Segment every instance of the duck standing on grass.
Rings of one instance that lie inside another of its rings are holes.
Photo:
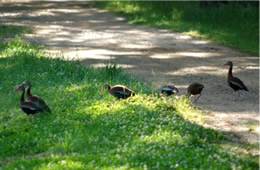
[[[116,85],[112,87],[108,84],[105,84],[102,89],[102,93],[104,90],[104,89],[108,89],[108,92],[113,96],[118,99],[127,99],[128,97],[135,96],[135,92],[129,88],[123,85]]]
[[[25,89],[23,84],[15,88],[15,91],[22,91],[22,94],[20,98],[20,108],[21,108],[23,112],[27,114],[27,121],[29,121],[29,115],[31,114],[33,115],[39,112],[43,112],[43,108],[29,100],[27,100],[25,101],[24,97]]]
[[[43,99],[42,100],[39,96],[33,95],[32,95],[30,91],[31,87],[31,82],[30,84],[29,80],[27,80],[23,82],[22,85],[27,85],[28,87],[26,92],[26,96],[27,100],[29,100],[43,108],[43,110],[50,113],[51,111],[50,109]]]

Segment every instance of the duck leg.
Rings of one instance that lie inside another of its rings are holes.
[[[240,96],[240,95],[239,91],[235,92],[237,93],[236,98],[236,100],[238,100]]]
[[[231,100],[235,101],[238,100],[239,96],[240,96],[239,91],[234,91],[233,94],[233,99]]]
[[[194,101],[195,104],[199,98],[200,98],[201,94],[199,94],[199,95]]]
[[[27,121],[30,122],[30,118],[28,114],[27,117]]]
[[[234,91],[233,94],[232,100],[235,101],[236,99],[236,94],[237,96],[236,91]]]

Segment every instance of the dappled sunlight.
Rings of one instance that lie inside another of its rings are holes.
[[[147,135],[141,136],[139,140],[143,142],[149,143],[152,142],[167,142],[169,139],[172,143],[172,141],[176,142],[180,144],[184,142],[181,135],[176,133],[172,131],[167,131],[159,129],[159,130],[154,131],[153,134],[149,135],[149,136]]]
[[[60,9],[54,8],[56,9],[48,9],[47,11],[59,12],[70,13],[79,13],[80,9],[74,9],[62,8],[58,8]]]
[[[5,13],[0,13],[0,17],[16,17],[21,15],[23,13],[16,12],[18,13],[10,13],[12,12],[8,13],[7,12]]]
[[[27,168],[31,166],[37,169],[77,169],[87,168],[91,169],[120,168],[148,168],[167,169],[180,166],[189,169],[195,167],[208,166],[223,167],[223,162],[229,167],[231,160],[233,165],[246,167],[248,163],[254,162],[226,149],[222,149],[219,145],[222,141],[222,134],[216,131],[202,127],[197,121],[202,114],[186,101],[165,97],[160,97],[145,85],[128,75],[123,74],[121,69],[112,67],[112,74],[109,66],[104,69],[89,68],[76,62],[57,58],[53,59],[43,55],[39,52],[29,57],[22,48],[16,48],[16,55],[6,58],[7,62],[0,62],[0,65],[11,65],[15,61],[19,65],[12,69],[6,68],[0,72],[5,74],[1,77],[6,83],[0,91],[3,97],[3,102],[6,110],[0,110],[2,116],[1,123],[0,153],[6,163],[1,166],[14,170],[17,166]],[[37,115],[35,121],[25,123],[26,119],[24,114],[22,115],[18,105],[18,99],[12,97],[12,93],[6,93],[13,81],[19,83],[28,78],[34,83],[34,92],[44,97],[50,106],[52,111],[50,115],[41,114]],[[106,91],[102,94],[100,90],[103,84],[108,81],[126,84],[135,89],[138,94],[125,100],[117,100]],[[23,74],[16,76],[23,68]],[[115,75],[112,81],[109,76]],[[13,101],[17,102],[15,108]],[[145,89],[148,93],[142,93]],[[24,45],[23,48],[30,48]]]
[[[118,67],[126,69],[132,69],[136,67],[135,65],[125,64],[117,64]],[[101,64],[102,63],[98,64],[92,64],[90,65],[96,68],[102,68],[106,67],[106,64],[105,63]]]
[[[133,110],[131,109],[135,108],[139,108],[139,112],[143,112],[144,115],[148,113],[144,113],[148,111],[153,111],[153,107],[156,105],[152,105],[152,108],[150,104],[150,103],[139,102],[143,100],[143,96],[134,96],[125,100],[117,100],[108,93],[106,89],[104,92],[100,92],[100,94],[104,95],[111,99],[113,101],[103,100],[97,100],[93,102],[92,103],[91,105],[83,109],[88,113],[88,112],[92,112],[93,110],[99,113],[99,114],[110,115],[116,114],[118,113],[123,114],[128,113],[132,114],[137,113]]]
[[[184,40],[188,40],[192,39],[192,37],[188,35],[178,35],[180,36],[176,36],[176,39]]]
[[[259,114],[249,114],[245,111],[241,111],[240,113],[234,112],[229,112],[228,116],[226,113],[220,112],[216,112],[215,114],[205,115],[205,121],[204,126],[207,127],[214,128],[214,129],[226,132],[234,132],[232,133],[243,135],[246,141],[246,142],[259,145],[259,143],[260,125],[259,127],[260,119]],[[259,155],[259,151],[256,150],[255,152]],[[252,131],[251,132],[251,133],[248,132]]]
[[[28,14],[26,14],[30,17],[43,16],[47,16],[45,17],[49,16],[47,17],[51,16],[55,16],[56,14],[50,10],[42,10],[40,11],[39,9],[38,11],[32,12]]]
[[[105,50],[99,49],[101,50],[79,50],[63,51],[62,55],[63,55],[65,59],[70,60],[81,60],[88,59],[105,60],[111,60],[116,58],[112,56],[109,55],[114,53],[111,51]],[[56,54],[60,53],[59,52],[58,50],[50,50],[51,53]],[[53,55],[53,57],[57,57],[54,55]],[[103,64],[102,62],[101,65]]]
[[[114,18],[118,21],[125,21],[126,19],[127,18],[119,17]]]
[[[102,23],[106,21],[98,20],[90,20],[87,22],[92,23]]]
[[[66,168],[71,169],[84,169],[86,166],[83,162],[74,160],[73,159],[69,159],[69,157],[62,158],[62,156],[60,156],[60,158],[57,156],[56,155],[53,159],[53,161],[47,164],[44,164],[39,167],[38,168],[42,170],[53,169],[59,169],[63,168],[68,169]]]
[[[214,119],[218,119],[220,121],[215,121],[218,122],[216,125],[218,128],[218,126],[225,127],[221,130],[230,131],[230,129],[232,129],[236,132],[246,132],[249,130],[250,126],[255,126],[257,132],[259,132],[259,126],[260,118],[257,114],[249,115],[245,111],[240,113],[239,114],[235,112],[230,112],[229,115],[225,114],[226,113],[219,112],[215,115],[214,116],[213,115]],[[232,125],[232,121],[233,123],[235,122],[239,124],[240,126],[233,129]],[[229,122],[223,122],[222,120],[226,119],[229,118],[233,120]],[[225,126],[218,125],[218,124],[219,123],[227,124]],[[230,122],[231,124],[231,125],[228,125]]]
[[[49,24],[48,27],[43,25],[37,26],[39,29],[37,29],[37,32],[38,34],[49,35],[49,34],[54,32],[54,30],[59,31],[60,34],[60,30],[61,31],[63,27],[59,25]]]
[[[192,40],[191,43],[194,44],[209,44],[211,42],[207,40]]]
[[[246,69],[251,70],[259,70],[260,67],[258,66],[247,66]]]
[[[148,44],[146,43],[144,44],[127,44],[119,45],[123,48],[125,48],[129,49],[130,52],[131,50],[132,49],[145,49],[150,50],[148,49],[152,47]]]
[[[199,58],[203,58],[220,56],[220,54],[218,53],[202,52],[180,52],[176,54],[178,55],[192,57]]]
[[[68,50],[62,51],[63,56],[67,59],[70,60],[76,59],[81,60],[89,60],[94,59],[98,61],[100,61],[101,62],[97,64],[95,63],[90,64],[93,65],[100,65],[104,64],[104,60],[113,60],[118,58],[118,56],[123,56],[127,55],[131,56],[131,55],[135,56],[139,54],[141,54],[141,52],[133,51],[121,51],[105,49],[84,49],[75,47]],[[133,64],[129,64],[119,63],[117,64],[124,67],[126,66],[133,67],[137,67]],[[48,50],[54,54],[61,53],[59,52],[61,51],[49,49],[51,50]],[[54,56],[55,58],[55,55]]]
[[[212,75],[221,76],[225,73],[223,72],[227,72],[226,70],[224,71],[225,70],[221,67],[204,66],[198,66],[194,67],[189,67],[177,70],[177,71],[168,72],[165,74],[172,75],[178,75],[178,76],[190,74],[204,74],[206,73]]]
[[[167,59],[174,58],[168,54],[154,54],[156,55],[151,55],[150,58],[159,59]]]
[[[217,53],[203,52],[174,52],[176,53],[169,51],[170,52],[165,51],[168,53],[160,54],[155,54],[150,56],[150,58],[161,59],[169,59],[173,58],[171,59],[183,58],[184,56],[187,57],[202,58],[206,58],[219,56],[221,55]]]
[[[103,64],[92,64],[90,65],[96,68],[103,68],[107,65]]]
[[[65,88],[65,90],[71,92],[77,90],[79,90],[87,86],[85,85],[80,85],[76,84],[78,85],[73,85]]]
[[[7,158],[15,156],[15,160],[23,159],[21,165],[33,163],[42,165],[42,169],[57,168],[93,168],[100,164],[104,168],[141,168],[146,167],[153,169],[173,169],[178,167],[190,169],[182,165],[192,165],[199,162],[205,163],[205,167],[213,165],[205,161],[210,159],[218,166],[222,166],[224,161],[231,162],[235,166],[248,165],[247,160],[229,154],[231,150],[223,150],[217,146],[221,136],[219,132],[205,127],[212,128],[212,124],[208,126],[201,126],[205,122],[204,115],[210,112],[215,113],[217,126],[224,127],[227,119],[230,123],[248,121],[246,126],[227,128],[226,132],[246,133],[259,131],[259,116],[254,122],[244,115],[254,113],[259,95],[257,77],[259,69],[258,60],[252,57],[193,36],[197,32],[191,32],[187,35],[145,26],[127,24],[123,22],[126,18],[120,17],[105,10],[99,10],[90,6],[88,2],[79,3],[73,2],[49,3],[45,7],[43,2],[28,3],[18,12],[10,7],[13,12],[0,14],[1,19],[9,23],[17,23],[35,28],[36,34],[25,35],[24,38],[34,43],[45,44],[48,48],[46,58],[35,56],[34,52],[27,53],[17,52],[17,47],[11,55],[9,65],[1,65],[4,83],[0,90],[4,95],[7,91],[9,96],[0,99],[6,106],[1,112],[4,116],[0,121],[4,124],[0,127],[5,132],[2,142],[9,141],[2,151]],[[34,92],[45,98],[53,111],[48,120],[39,119],[34,123],[28,124],[29,128],[24,127],[25,116],[19,108],[19,94],[12,94],[9,86],[28,78],[34,81]],[[234,72],[245,81],[250,90],[241,101],[230,101],[228,97],[232,92],[226,82],[228,67],[221,67],[226,60],[236,61],[234,68]],[[133,88],[137,95],[126,100],[117,100],[106,91],[100,93],[103,83],[116,84],[123,84]],[[187,88],[190,83],[195,81],[204,84],[205,88],[199,101],[195,105],[183,96],[187,93]],[[159,95],[159,87],[165,82],[175,85],[181,91],[176,96],[164,97]],[[125,74],[120,74],[127,72],[145,81],[151,81],[157,89],[151,89],[143,83]],[[45,158],[36,159],[38,153],[47,154]],[[108,68],[111,63],[120,68],[114,70]],[[31,155],[34,159],[23,158],[24,153]],[[12,61],[22,63],[13,67]],[[19,165],[11,162],[9,168]],[[25,57],[32,53],[30,60]],[[58,154],[64,155],[53,159]],[[36,136],[36,139],[31,139],[30,136]],[[186,163],[178,160],[189,160]],[[237,106],[243,106],[243,111]],[[86,67],[81,64],[94,67]],[[31,144],[26,141],[32,140]],[[197,167],[203,166],[198,163]]]

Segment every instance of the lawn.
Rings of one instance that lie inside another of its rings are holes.
[[[177,100],[171,97],[162,97],[148,84],[140,81],[124,73],[122,69],[111,63],[100,69],[84,66],[78,61],[66,61],[61,58],[52,59],[48,53],[42,51],[43,47],[26,42],[16,36],[7,42],[0,42],[0,102],[1,106],[0,115],[0,169],[137,169],[242,169],[259,169],[258,158],[245,153],[235,151],[228,147],[223,147],[223,143],[227,143],[229,139],[225,133],[202,127],[203,117],[200,110],[195,109],[184,97]],[[26,116],[19,107],[20,92],[14,92],[14,88],[25,80],[30,80],[32,85],[32,93],[41,96],[51,108],[52,113],[43,113],[35,115],[35,120],[28,122]],[[134,90],[138,94],[126,100],[117,100],[106,92],[100,93],[101,88],[105,83],[126,85]]]
[[[170,29],[170,30],[188,34],[209,39],[220,44],[221,44],[247,52],[253,55],[259,55],[259,7],[245,4],[249,2],[241,2],[229,1],[228,4],[220,4],[216,6],[201,7],[198,1],[189,2],[173,1],[149,1],[151,2],[143,1],[98,1],[98,7],[114,11],[121,15],[126,16],[129,23],[136,24],[143,24],[157,27]]]

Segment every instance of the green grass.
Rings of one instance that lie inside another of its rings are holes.
[[[49,54],[43,53],[39,47],[23,41],[17,36],[7,43],[0,43],[0,102],[1,106],[0,115],[0,169],[125,169],[207,169],[259,169],[257,158],[243,153],[238,153],[221,146],[226,139],[225,135],[214,130],[205,128],[200,125],[202,115],[184,99],[176,100],[172,98],[161,97],[153,90],[149,84],[145,84],[124,73],[114,64],[109,64],[103,69],[92,68],[83,66],[77,61],[66,61],[62,59],[48,58]],[[40,96],[45,100],[52,110],[51,114],[41,114],[35,115],[35,120],[27,123],[26,116],[19,107],[20,92],[14,92],[14,87],[25,80],[30,80],[32,84],[32,93]],[[101,86],[106,82],[116,84],[124,84],[136,91],[138,95],[126,100],[116,100],[106,92],[100,93]]]
[[[24,26],[10,25],[0,24],[0,38],[4,38],[13,37],[17,34],[23,34],[27,33],[32,32],[32,29],[29,28]]]
[[[217,7],[200,8],[199,2],[171,2],[163,1],[159,2],[131,1],[104,1],[102,2],[97,2],[99,7],[115,11],[127,17],[129,23],[150,25],[162,28],[166,28],[175,31],[186,33],[200,37],[208,38],[218,43],[226,45],[254,55],[259,55],[259,8],[250,6],[244,7],[237,3],[230,1],[228,5],[220,5]]]

